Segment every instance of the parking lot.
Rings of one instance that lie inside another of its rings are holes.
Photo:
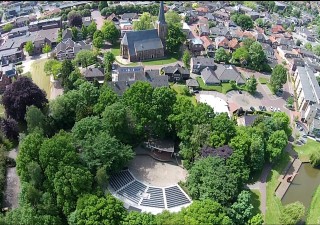
[[[296,123],[294,129],[293,128],[293,132],[295,139],[295,144],[299,146],[304,145],[307,141],[307,132],[303,126],[299,123]]]

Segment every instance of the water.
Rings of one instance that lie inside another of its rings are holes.
[[[288,189],[282,200],[283,205],[284,205],[298,201],[299,201],[305,206],[306,210],[307,211],[311,203],[313,195],[317,188],[320,183],[320,169],[313,168],[311,164],[309,163],[302,163],[297,175],[295,177]]]

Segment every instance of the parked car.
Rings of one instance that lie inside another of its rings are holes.
[[[280,112],[281,112],[280,108],[278,108],[277,111]]]
[[[303,128],[301,127],[298,129],[301,131],[303,131]]]
[[[240,94],[242,94],[242,91],[240,90],[237,92]]]
[[[270,110],[273,111],[273,107],[271,105]]]
[[[199,90],[194,90],[193,93],[199,93]]]
[[[307,138],[307,135],[305,134],[301,136],[304,138]]]
[[[265,106],[261,106],[263,107],[263,111],[267,111]]]
[[[259,106],[259,110],[262,111],[263,111],[263,107],[261,106]]]
[[[252,106],[251,105],[250,110],[254,112],[255,110],[256,109]]]

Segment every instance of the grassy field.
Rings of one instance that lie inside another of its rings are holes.
[[[261,77],[258,78],[258,79],[261,84],[267,84],[269,81],[269,79]]]
[[[200,78],[202,77],[198,77],[196,78],[199,84],[201,89],[207,91],[215,91],[225,94],[230,91],[234,89],[230,86],[232,85],[228,83],[223,83],[220,85],[215,85],[211,86],[205,85],[202,79]]]
[[[50,77],[45,74],[44,70],[44,66],[45,62],[49,59],[42,59],[35,61],[31,66],[31,73],[33,82],[35,83],[42,89],[47,93],[47,98],[50,98]]]
[[[318,142],[311,139],[308,139],[306,144],[301,146],[294,146],[294,150],[299,154],[299,159],[303,161],[309,161],[309,158],[312,152],[319,149],[320,145]]]
[[[183,95],[189,98],[190,98],[190,99],[195,106],[197,103],[196,99],[194,95],[188,96],[190,95],[185,95],[185,93],[184,88],[188,88],[185,85],[173,84],[169,86],[172,88],[170,89],[172,89],[179,95]]]
[[[313,196],[311,204],[309,210],[307,218],[307,223],[305,224],[320,224],[320,212],[319,208],[320,204],[320,186],[319,186]]]
[[[275,94],[269,82],[268,81],[267,86],[273,95],[274,94]]]
[[[0,105],[0,117],[4,117],[5,113],[4,115],[5,111],[4,107],[1,103]]]
[[[261,213],[260,209],[259,206],[260,208],[261,195],[259,190],[250,190],[251,195],[251,199],[250,199],[252,206],[253,204],[254,209],[253,214],[255,215]]]
[[[278,179],[280,175],[289,162],[290,161],[289,156],[287,152],[285,152],[276,165],[274,165],[267,179],[267,186],[266,201],[267,207],[265,219],[265,223],[268,224],[279,224],[279,220],[281,211],[282,209],[282,205],[281,201],[275,194],[275,190],[279,182]]]

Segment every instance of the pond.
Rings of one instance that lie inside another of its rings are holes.
[[[283,205],[284,205],[295,202],[296,201],[300,201],[306,207],[306,211],[307,211],[311,203],[313,195],[317,188],[320,183],[320,169],[313,168],[311,164],[309,163],[302,163],[297,175],[295,177],[288,189],[282,200]]]

